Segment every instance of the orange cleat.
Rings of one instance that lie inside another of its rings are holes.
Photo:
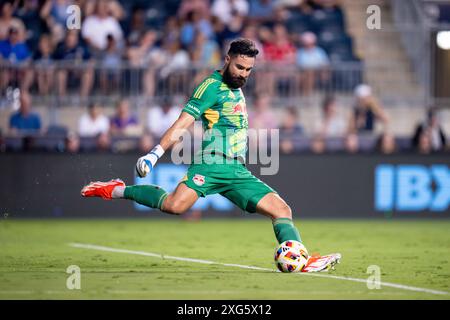
[[[81,191],[81,195],[84,197],[100,197],[106,200],[112,200],[112,192],[115,187],[120,186],[125,187],[125,183],[119,179],[114,179],[107,182],[102,182],[98,181],[96,182],[92,182],[85,186]]]
[[[310,256],[305,266],[302,270],[302,272],[326,272],[330,270],[334,270],[335,269],[335,265],[340,263],[341,258],[341,254],[339,253],[335,253],[323,256],[317,255]]]

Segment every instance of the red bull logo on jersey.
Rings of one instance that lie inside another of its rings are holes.
[[[205,177],[203,175],[195,174],[192,180],[193,180],[193,181],[196,185],[201,186],[205,183]]]
[[[246,113],[246,107],[245,103],[239,103],[234,106],[233,106],[232,110],[232,114],[239,114]]]

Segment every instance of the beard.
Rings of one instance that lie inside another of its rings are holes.
[[[245,84],[247,79],[239,76],[233,76],[229,70],[229,66],[228,65],[224,71],[223,77],[223,81],[231,88],[233,89],[237,89],[243,87]]]

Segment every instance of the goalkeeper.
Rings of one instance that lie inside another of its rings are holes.
[[[105,199],[126,199],[133,200],[143,205],[171,214],[183,214],[201,197],[218,193],[227,198],[241,209],[251,213],[258,213],[271,218],[276,239],[280,243],[289,240],[302,242],[299,232],[293,223],[291,209],[281,197],[273,189],[253,175],[244,165],[247,146],[248,117],[245,100],[241,87],[245,84],[254,66],[258,51],[252,41],[247,39],[238,39],[231,43],[222,69],[214,72],[198,85],[176,121],[163,135],[159,144],[146,155],[138,159],[136,166],[137,174],[142,177],[151,172],[160,157],[179,140],[181,132],[191,126],[195,120],[202,119],[204,134],[201,151],[194,159],[185,176],[174,191],[170,193],[155,185],[141,185],[125,186],[124,182],[118,179],[107,182],[93,182],[83,188],[81,194],[85,197],[101,197]]]

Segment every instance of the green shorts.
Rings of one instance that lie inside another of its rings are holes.
[[[241,209],[251,213],[256,212],[256,206],[260,199],[269,193],[276,192],[270,187],[252,174],[243,164],[236,163],[230,164],[192,164],[189,168],[187,173],[181,182],[186,184],[190,188],[196,191],[199,197],[205,197],[205,196],[218,193],[228,199]]]

